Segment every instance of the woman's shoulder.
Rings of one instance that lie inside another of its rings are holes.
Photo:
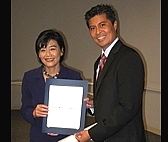
[[[76,73],[80,73],[80,71],[76,69],[69,66],[61,65],[61,69],[68,72]]]
[[[74,68],[68,66],[62,65],[61,68],[60,74],[67,77],[68,78],[77,78],[81,79],[81,71],[78,70]]]
[[[28,70],[24,72],[24,76],[34,76],[35,74],[39,74],[42,70],[42,66]]]
[[[38,70],[42,69],[42,66],[34,68],[33,68],[26,71],[24,72],[27,73],[36,72]]]

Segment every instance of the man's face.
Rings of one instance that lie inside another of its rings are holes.
[[[113,22],[115,23],[113,25],[110,20],[106,18],[106,14],[100,14],[102,15],[97,15],[90,19],[88,23],[89,23],[89,31],[91,36],[95,43],[105,50],[114,40],[117,36],[116,29],[117,31],[117,21]]]

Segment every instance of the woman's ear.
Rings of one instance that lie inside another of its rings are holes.
[[[63,47],[61,51],[61,56],[64,54]]]

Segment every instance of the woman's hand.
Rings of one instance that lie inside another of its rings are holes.
[[[88,97],[86,98],[84,98],[84,100],[86,103],[86,107],[89,108],[93,108],[93,99]]]
[[[47,133],[48,135],[53,136],[57,136],[59,134],[51,133]]]
[[[34,110],[33,113],[34,118],[39,117],[46,117],[48,114],[48,106],[47,106],[43,104],[38,104]]]

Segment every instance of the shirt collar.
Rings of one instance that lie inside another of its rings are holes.
[[[104,53],[107,58],[109,54],[109,53],[115,44],[119,39],[118,36],[111,44],[105,51],[102,49],[102,54],[101,55]]]

